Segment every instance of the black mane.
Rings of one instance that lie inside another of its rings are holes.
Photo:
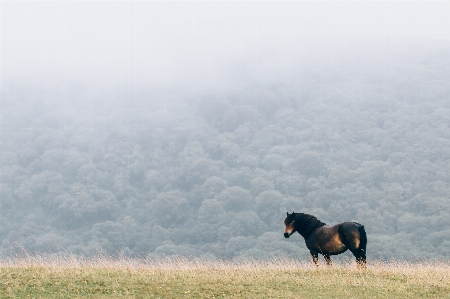
[[[297,231],[305,238],[307,238],[312,232],[318,228],[323,226],[327,224],[322,222],[314,216],[309,214],[299,213],[295,213],[294,215],[295,222],[294,224]]]

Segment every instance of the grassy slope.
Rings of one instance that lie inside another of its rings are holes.
[[[330,269],[323,267],[315,269],[305,265],[259,264],[227,265],[223,263],[217,266],[211,263],[207,265],[189,264],[185,265],[155,266],[133,264],[109,265],[98,264],[94,265],[69,266],[25,265],[0,264],[0,298],[116,298],[219,298],[342,298],[450,298],[450,265],[446,263],[436,265],[380,264],[369,266],[368,271],[359,271],[351,266],[337,266]]]

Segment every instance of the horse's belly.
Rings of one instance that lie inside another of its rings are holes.
[[[332,248],[329,250],[327,250],[329,254],[334,255],[336,255],[344,252],[348,249],[347,248],[346,246],[342,244],[342,246],[338,248],[336,247]]]
[[[334,255],[342,253],[346,251],[348,249],[347,248],[343,243],[340,238],[339,235],[336,235],[327,242],[323,244],[321,244],[321,250],[325,253],[331,254]]]

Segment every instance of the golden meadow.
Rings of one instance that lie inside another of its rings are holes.
[[[111,257],[103,255],[91,258],[69,254],[51,255],[26,255],[0,260],[0,298],[450,298],[450,265],[449,261],[419,262],[379,262],[369,261],[367,270],[358,270],[353,260],[342,261],[334,264],[331,268],[324,265],[323,260],[317,269],[308,261],[277,258],[265,261],[251,260],[230,260],[172,257],[148,258]]]

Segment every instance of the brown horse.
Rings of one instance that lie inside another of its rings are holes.
[[[325,224],[312,215],[301,213],[293,213],[291,214],[287,213],[287,217],[284,221],[285,228],[284,233],[286,239],[296,231],[304,237],[306,245],[312,256],[314,264],[318,265],[318,253],[323,255],[328,265],[331,266],[331,262],[330,255],[336,255],[345,252],[348,248],[355,257],[358,267],[366,268],[366,249],[367,239],[365,230],[363,225],[355,222],[346,222],[331,226]]]

